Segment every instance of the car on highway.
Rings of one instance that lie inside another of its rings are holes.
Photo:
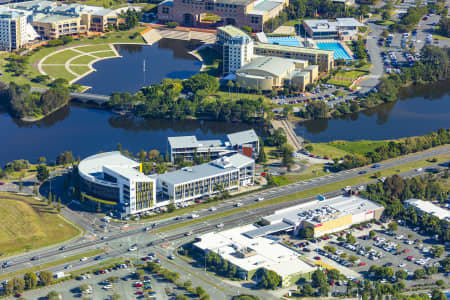
[[[379,164],[375,164],[371,167],[374,168],[379,168],[382,166]]]
[[[68,265],[67,265],[63,268],[66,269],[71,269],[72,267],[72,265],[70,264]]]
[[[242,205],[242,203],[238,202],[233,205],[236,207],[241,207]]]
[[[173,260],[175,259],[175,256],[174,255],[170,255],[169,254],[168,259]]]
[[[215,226],[218,228],[223,228],[224,226],[224,224],[222,223],[220,223]]]
[[[40,259],[39,256],[33,256],[31,259],[32,261],[36,261]]]
[[[217,210],[217,208],[213,206],[209,208],[210,209],[208,210],[212,212]]]
[[[79,260],[82,262],[87,261],[88,258],[86,257],[84,257]]]
[[[63,250],[65,250],[66,246],[62,246],[58,249],[62,251]]]
[[[130,247],[129,246],[128,251],[132,252],[130,251],[136,251],[137,250],[137,246],[134,245]]]
[[[365,174],[368,172],[365,170],[361,170],[361,172],[360,170],[358,174]]]
[[[257,202],[265,200],[264,199],[264,197],[259,197],[255,199]]]
[[[192,232],[188,231],[190,232],[187,232],[183,235],[187,236],[191,236],[192,234]]]

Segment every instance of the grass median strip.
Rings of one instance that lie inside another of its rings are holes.
[[[35,272],[57,266],[67,263],[79,260],[84,257],[90,257],[98,255],[103,253],[106,251],[103,249],[97,249],[95,250],[87,251],[79,254],[67,257],[61,259],[31,267],[18,270],[0,275],[0,280],[2,280],[22,275],[28,272]]]
[[[361,184],[375,180],[372,173],[352,178],[306,190],[301,191],[276,198],[266,200],[262,202],[257,202],[253,204],[210,215],[197,219],[178,223],[155,230],[155,232],[165,232],[207,221],[224,217],[241,212],[253,209],[290,201],[298,199],[305,198],[341,189],[346,186],[352,186]],[[441,155],[436,155],[437,162],[431,162],[426,159],[408,163],[396,167],[380,170],[380,177],[386,177],[423,167],[445,161],[450,159],[450,153],[446,153]]]

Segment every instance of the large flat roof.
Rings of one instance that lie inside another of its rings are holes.
[[[256,41],[254,47],[257,48],[270,50],[281,51],[285,51],[301,53],[314,54],[333,56],[334,56],[334,51],[330,50],[325,50],[313,48],[308,48],[293,46],[288,46],[273,44],[269,44],[257,42]]]
[[[81,161],[78,166],[78,171],[82,174],[87,177],[94,178],[99,178],[103,171],[103,166],[111,166],[131,168],[139,167],[139,163],[123,155],[118,151],[112,151],[98,154],[90,156],[82,160]]]
[[[259,139],[256,133],[253,129],[249,129],[251,130],[242,131],[230,134],[227,135],[228,140],[230,141],[231,145],[241,145],[255,142]]]
[[[236,27],[231,25],[227,25],[227,26],[218,27],[218,30],[220,30],[226,33],[232,37],[240,37],[238,36],[246,37],[250,38],[249,35],[242,30]]]
[[[286,73],[293,64],[293,62],[287,59],[282,58],[273,56],[262,56],[256,58],[249,63],[245,65],[237,71],[237,73],[246,72],[253,70],[258,70],[263,71],[272,75],[279,77]],[[241,134],[239,135],[235,135],[234,140],[240,140],[244,138],[249,138]],[[232,143],[233,145],[238,143]]]
[[[450,221],[450,210],[448,209],[442,208],[436,205],[429,201],[425,201],[420,199],[410,199],[405,201],[406,204],[409,205],[413,206],[420,210],[429,214],[437,217],[442,220],[445,220]]]
[[[346,196],[342,195],[337,197],[332,198],[321,201],[318,200],[298,205],[277,211],[273,214],[265,217],[263,219],[272,224],[284,221],[293,224],[300,224],[304,219],[311,223],[320,223],[348,215],[353,215],[364,212],[372,211],[381,207],[382,206],[374,202],[358,196]]]
[[[223,231],[210,233],[200,236],[201,241],[194,244],[200,249],[212,251],[218,254],[226,260],[244,270],[249,271],[264,268],[275,271],[282,277],[297,273],[307,273],[315,270],[315,268],[307,263],[301,260],[298,253],[279,243],[277,239],[273,237],[263,237],[251,238],[243,234],[244,233],[258,228],[252,224]],[[252,254],[241,258],[235,254],[239,251],[246,251]]]
[[[198,142],[196,137],[194,136],[179,136],[175,137],[168,137],[168,141],[171,147],[174,148],[194,148],[198,146]]]
[[[253,162],[253,159],[247,157],[241,154],[237,153],[229,157],[223,157],[208,163],[206,163],[190,167],[188,167],[175,171],[166,173],[158,176],[160,180],[170,183],[174,185],[198,180],[204,178],[215,176],[227,173],[236,170],[246,162],[249,163]]]
[[[275,8],[283,4],[283,0],[257,0],[259,1],[255,1],[253,8],[249,13],[249,14],[258,15],[263,15]]]

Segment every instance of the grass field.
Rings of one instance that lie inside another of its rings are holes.
[[[68,80],[66,81],[70,81],[74,79],[75,77],[74,75],[67,71],[64,65],[55,66],[49,65],[43,65],[42,68],[45,73],[54,78],[62,78]]]
[[[112,51],[104,51],[106,52],[102,52],[92,53],[96,56],[100,58],[113,57],[115,56],[115,53]]]
[[[81,46],[77,47],[77,51],[78,50],[88,53],[90,52],[101,51],[111,50],[111,46],[110,48],[109,44],[104,44],[102,45],[93,45]]]
[[[34,249],[51,245],[68,240],[80,233],[80,230],[69,223],[54,211],[50,210],[47,205],[29,197],[25,197],[4,193],[0,193],[0,218],[2,221],[2,230],[0,230],[0,251],[3,257]]]
[[[87,66],[70,66],[70,69],[74,72],[80,75],[81,75],[89,71],[91,69]]]
[[[79,53],[75,51],[68,49],[55,53],[55,54],[48,57],[41,62],[44,64],[63,64],[68,60],[73,57],[79,55]]]
[[[354,80],[362,76],[367,75],[367,72],[354,70],[352,71],[343,71],[337,72],[334,76],[334,77],[341,78],[346,78]]]
[[[349,87],[352,85],[353,81],[348,80],[340,80],[331,78],[326,82],[329,84],[340,86]]]
[[[71,64],[80,64],[87,65],[92,61],[96,59],[96,58],[93,57],[88,55],[83,55],[71,61]]]
[[[450,38],[437,34],[433,34],[433,39],[446,40],[450,40]]]
[[[383,26],[389,26],[394,24],[396,22],[389,20],[379,20],[375,21],[375,24]]]
[[[65,257],[65,258],[46,263],[40,264],[40,265],[22,269],[0,275],[0,280],[8,279],[13,277],[17,277],[23,275],[28,272],[35,272],[46,269],[76,261],[77,261],[84,257],[91,257],[99,255],[105,252],[103,249],[97,249],[95,250],[87,251],[76,255]]]
[[[305,190],[292,194],[259,202],[246,206],[244,206],[227,211],[192,220],[174,224],[157,230],[154,232],[165,232],[188,226],[206,221],[228,216],[237,213],[246,211],[260,207],[263,207],[279,203],[291,201],[298,199],[310,197],[341,189],[346,186],[353,186],[372,181],[375,180],[370,173],[366,175],[358,176],[351,179],[345,180],[311,189]],[[425,167],[429,165],[434,164],[426,160],[421,160],[414,162],[408,163],[401,166],[380,171],[381,175],[386,177],[403,172],[413,170],[420,167]],[[450,153],[448,153],[435,157],[440,161],[446,161],[450,159]],[[197,206],[196,205],[195,210],[202,209]],[[210,206],[214,206],[214,203],[209,205]]]

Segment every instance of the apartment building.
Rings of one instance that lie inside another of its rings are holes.
[[[108,26],[117,26],[119,21],[117,14],[114,10],[106,9],[102,7],[92,6],[73,3],[69,4],[43,0],[43,1],[38,0],[34,1],[12,3],[5,6],[28,13],[28,20],[43,39],[55,39],[65,35],[83,34],[89,31],[99,32],[103,32],[107,30]]]
[[[28,17],[27,13],[19,10],[15,10],[4,7],[0,7],[0,50],[5,51],[10,51],[22,48],[26,46],[28,42],[33,40],[39,37],[28,22]]]

